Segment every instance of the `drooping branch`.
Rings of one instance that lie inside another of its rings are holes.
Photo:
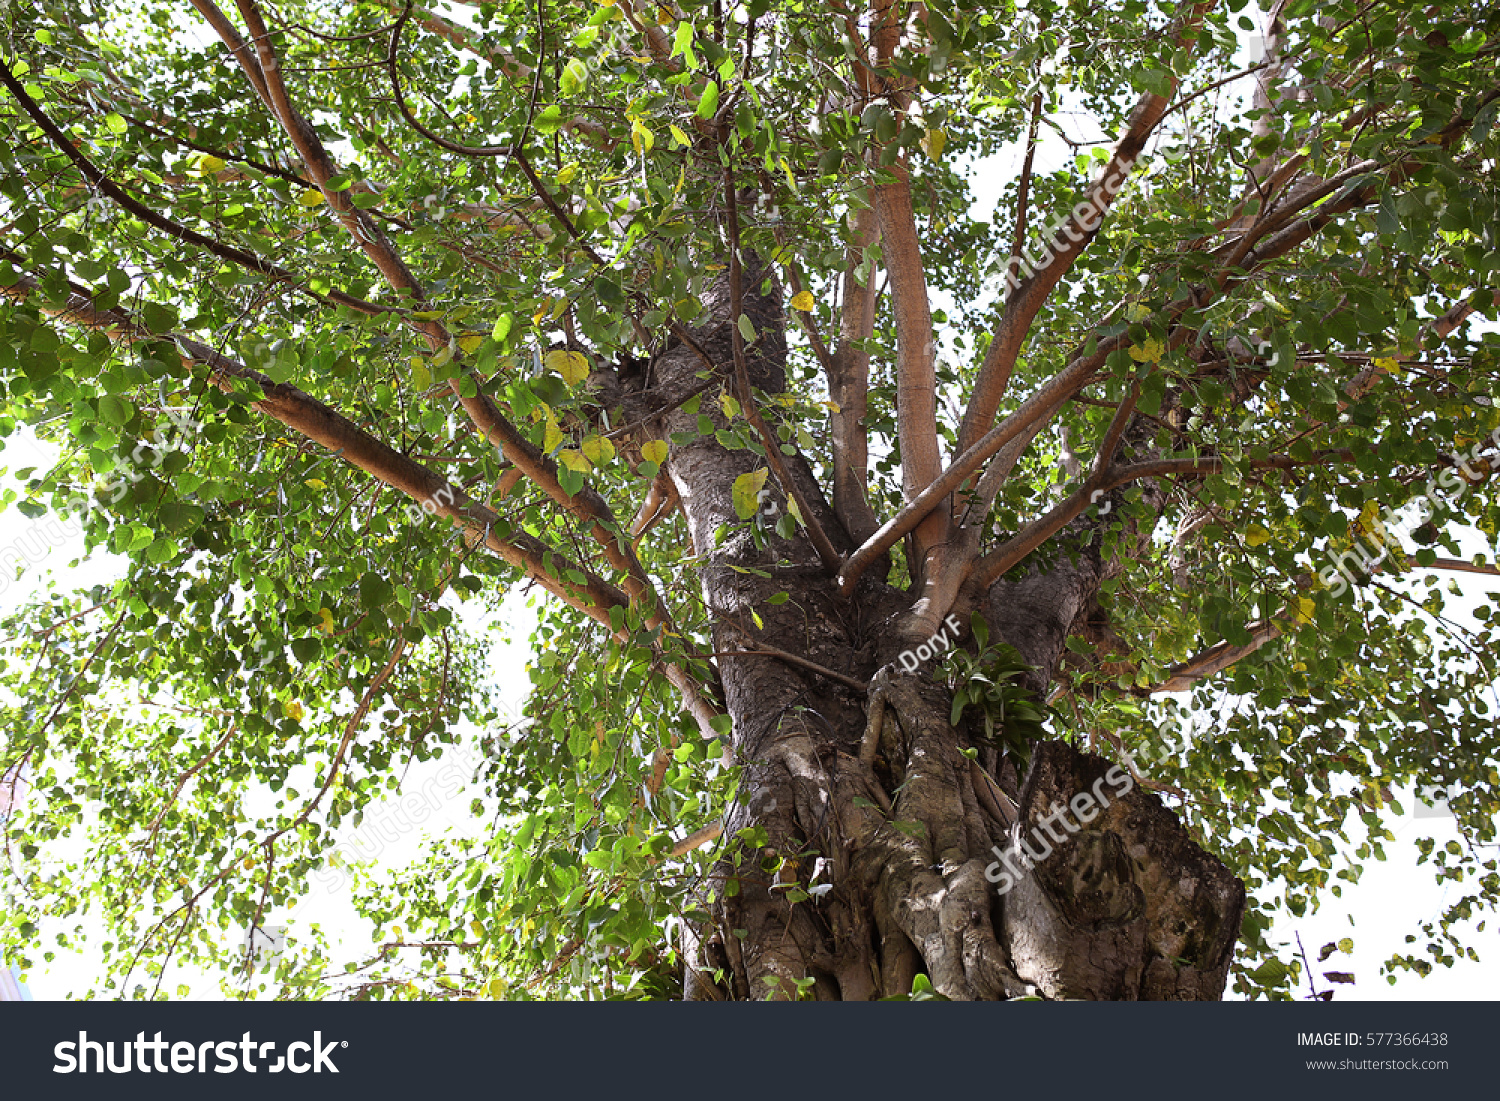
[[[345,461],[419,503],[424,503],[465,530],[470,541],[479,541],[510,564],[521,569],[553,595],[608,626],[610,608],[629,604],[624,593],[524,532],[504,540],[494,533],[499,516],[433,471],[367,433],[322,402],[291,385],[277,382],[193,339],[177,334],[154,334],[119,307],[100,308],[86,289],[70,285],[71,295],[63,305],[43,305],[44,312],[83,329],[102,332],[125,345],[160,339],[175,340],[184,366],[208,368],[212,384],[230,393],[240,381],[261,394],[251,407],[336,454]],[[19,301],[38,293],[39,281],[23,273],[15,283],[0,288],[0,295]],[[588,580],[581,585],[566,579],[567,570],[579,571]],[[0,257],[15,262],[21,257],[0,251]],[[553,570],[545,568],[550,558]]]
[[[391,30],[386,59],[386,65],[395,104],[403,119],[416,131],[445,150],[466,156],[477,157],[507,157],[513,154],[514,146],[510,144],[499,146],[471,146],[453,142],[431,131],[416,119],[403,93],[398,63],[400,37],[403,28],[410,17],[412,10],[409,6],[402,10]]]
[[[236,0],[256,48],[253,56],[246,55],[228,38],[224,39],[247,72],[257,71],[278,120],[291,139],[308,172],[349,233],[393,289],[418,304],[426,301],[425,291],[386,236],[347,194],[329,185],[338,169],[309,121],[296,110],[286,86],[263,19],[254,0]],[[627,576],[627,591],[658,609],[663,606],[650,580],[631,551],[606,501],[590,486],[573,495],[562,486],[556,465],[512,424],[479,385],[479,380],[469,372],[449,380],[449,387],[472,422],[489,441],[499,445],[507,458],[565,511],[584,522],[591,538],[600,546],[609,562]],[[408,316],[408,323],[424,337],[432,351],[453,350],[454,340],[440,320]],[[209,0],[193,0],[200,10],[214,8]]]
[[[326,448],[345,461],[459,526],[469,544],[480,543],[560,600],[589,616],[622,642],[630,638],[629,632],[612,624],[610,609],[630,607],[634,597],[524,531],[499,537],[500,515],[433,471],[370,435],[328,406],[291,385],[277,382],[190,338],[175,335],[184,367],[206,366],[213,384],[228,392],[239,382],[248,384],[262,395],[251,407]],[[70,285],[72,293],[64,305],[44,305],[44,312],[82,328],[105,333],[115,340],[129,344],[171,335],[154,334],[119,308],[98,308],[87,289]],[[663,669],[705,738],[717,738],[713,722],[720,712],[705,696],[703,687],[679,663],[663,660]],[[0,287],[0,295],[22,301],[38,291],[39,281],[24,273],[15,283]],[[663,622],[666,613],[660,605],[653,622]],[[0,258],[14,261],[22,258],[0,251]]]

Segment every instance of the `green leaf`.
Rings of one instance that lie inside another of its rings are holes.
[[[105,394],[98,401],[99,414],[102,420],[109,424],[116,426],[122,426],[129,422],[134,414],[134,408],[128,400],[112,394]]]
[[[563,94],[569,96],[575,95],[587,86],[589,79],[589,71],[587,66],[581,59],[573,58],[566,63],[560,78],[560,87]]]
[[[706,120],[712,119],[717,111],[720,92],[718,83],[710,79],[706,84],[696,108],[696,117]]]

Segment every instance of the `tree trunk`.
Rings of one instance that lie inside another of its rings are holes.
[[[1244,904],[1244,887],[1219,861],[1192,842],[1174,815],[1120,767],[1054,740],[1032,746],[1029,771],[1017,777],[1013,760],[949,723],[952,696],[927,659],[909,673],[898,655],[916,647],[898,628],[911,597],[867,573],[852,599],[842,599],[805,536],[782,540],[767,528],[761,545],[733,510],[734,478],[765,463],[751,451],[725,449],[711,433],[673,446],[669,464],[693,540],[717,652],[782,650],[842,676],[836,680],[776,656],[730,654],[719,661],[733,751],[744,770],[740,800],[726,819],[727,856],[718,863],[701,902],[712,919],[685,939],[687,997],[866,999],[908,994],[920,973],[948,999],[995,999],[1035,993],[1048,998],[1218,999],[1224,988]],[[1013,644],[1030,666],[1028,691],[1043,695],[1070,635],[1088,614],[1106,572],[1095,550],[1019,582],[997,582],[982,610],[993,637]],[[704,296],[710,317],[693,338],[654,357],[649,380],[655,403],[698,386],[704,351],[716,364],[730,361],[728,292],[720,285]],[[745,310],[761,338],[749,348],[750,381],[766,395],[784,390],[784,323],[778,291],[759,262],[747,256]],[[791,474],[842,554],[851,543],[806,466],[794,458]],[[650,427],[657,438],[696,432],[698,414],[675,409]],[[772,477],[768,511],[788,507]],[[728,427],[719,405],[705,399],[701,411]]]

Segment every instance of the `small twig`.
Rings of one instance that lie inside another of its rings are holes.
[[[869,688],[868,683],[842,674],[799,656],[763,643],[757,643],[764,648],[752,650],[747,649],[716,651],[708,653],[691,655],[697,658],[709,658],[754,656],[771,657],[803,667],[823,677],[862,693],[867,692]]]
[[[729,240],[729,281],[731,316],[728,320],[739,400],[744,414],[761,439],[767,462],[787,496],[796,504],[802,524],[825,569],[836,576],[844,560],[821,526],[808,500],[795,483],[780,451],[780,443],[766,425],[754,401],[750,384],[743,337],[738,326],[743,311],[742,271],[736,185],[732,167],[726,164],[724,171]]]

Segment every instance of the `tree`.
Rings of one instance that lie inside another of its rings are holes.
[[[1429,853],[1458,900],[1392,972],[1473,955],[1457,926],[1500,895],[1492,858],[1497,788],[1492,611],[1446,616],[1439,570],[1495,574],[1497,444],[1495,311],[1496,12],[1475,3],[1281,2],[1264,17],[1240,4],[960,4],[505,2],[460,7],[142,0],[134,6],[11,6],[4,58],[0,345],[7,435],[26,423],[62,452],[13,505],[34,523],[6,559],[7,577],[71,523],[130,563],[119,583],[78,593],[56,584],[6,622],[4,769],[27,768],[35,796],[5,828],[15,896],[3,944],[34,961],[44,923],[92,911],[108,921],[106,988],[154,998],[169,960],[223,967],[230,988],[360,997],[605,995],[710,998],[1220,998],[1226,989],[1286,998],[1301,972],[1265,935],[1276,909],[1302,915],[1382,853],[1394,785],[1443,785],[1470,844]],[[274,975],[250,975],[224,936],[268,924],[304,891],[335,837],[419,763],[479,746],[483,832],[439,842],[415,869],[362,880],[356,898],[381,944],[360,966],[335,966],[316,930],[300,930]],[[525,730],[505,725],[488,688],[487,638],[456,617],[522,585],[544,592]],[[1476,528],[1489,552],[1461,557]]]

